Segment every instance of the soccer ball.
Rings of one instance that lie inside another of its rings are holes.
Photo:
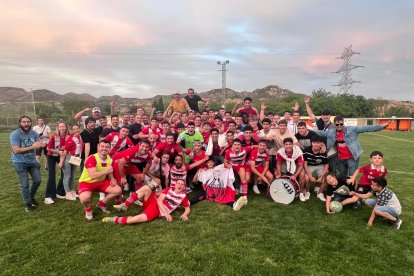
[[[340,202],[336,201],[332,201],[330,204],[330,210],[333,212],[338,213],[342,211],[342,204]]]

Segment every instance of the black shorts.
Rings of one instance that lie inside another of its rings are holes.
[[[357,186],[356,192],[362,194],[366,194],[372,190],[371,187],[372,186],[366,186],[358,185],[358,188]]]
[[[45,147],[43,148],[37,149],[35,150],[36,156],[41,156],[42,151],[46,157],[47,153],[47,148]]]

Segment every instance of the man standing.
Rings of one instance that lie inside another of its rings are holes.
[[[98,123],[101,116],[101,111],[99,107],[95,107],[93,108],[86,108],[77,113],[74,117],[75,122],[80,121],[86,128],[86,124],[85,120],[90,116],[87,116],[83,115],[87,112],[91,111],[92,113],[92,117],[96,120],[97,124],[96,126],[97,126],[101,125]]]
[[[179,113],[185,112],[191,110],[191,109],[189,106],[189,105],[185,99],[181,98],[181,94],[179,92],[175,92],[177,93],[174,93],[174,99],[172,100],[167,108],[168,109],[172,108],[172,113],[177,112],[181,112]]]
[[[259,117],[259,113],[256,108],[252,107],[252,98],[248,97],[247,97],[243,100],[244,106],[244,107],[236,109],[242,103],[239,99],[233,109],[232,114],[235,115],[245,113],[250,117],[251,116],[255,116]]]
[[[83,165],[85,160],[91,155],[97,152],[97,146],[99,142],[99,134],[96,128],[95,129],[96,124],[96,120],[92,117],[88,117],[85,121],[85,128],[81,133],[81,138],[84,143],[84,148],[82,152],[82,157],[81,170],[83,170]]]
[[[208,104],[209,100],[210,99],[206,99],[199,97],[201,96],[195,95],[194,88],[190,88],[188,89],[188,93],[185,97],[185,101],[186,100],[191,110],[195,111],[196,113],[199,112],[200,112],[198,104],[199,101],[201,101],[207,104]]]
[[[10,142],[12,149],[12,153],[11,158],[20,182],[22,197],[25,204],[25,210],[29,212],[33,211],[35,206],[38,204],[34,197],[38,188],[39,188],[41,181],[40,168],[40,164],[36,159],[35,150],[40,149],[46,146],[44,143],[39,140],[39,136],[35,131],[31,130],[32,124],[31,118],[27,116],[22,116],[19,120],[19,129],[17,129],[10,134]],[[29,188],[29,183],[28,174],[30,174],[32,179],[32,186]]]
[[[106,127],[108,128],[103,129],[103,131],[101,135],[101,137],[105,137],[111,133],[116,132],[120,132],[121,127],[119,125],[119,116],[115,114],[113,115],[111,115],[111,127]]]
[[[345,177],[353,175],[355,171],[359,166],[359,158],[362,153],[362,149],[359,142],[358,137],[359,133],[379,131],[385,129],[392,120],[385,124],[381,125],[359,126],[344,126],[344,118],[341,116],[335,116],[334,121],[335,129],[330,129],[326,131],[316,130],[314,131],[319,135],[327,138],[327,148],[328,152],[335,144],[338,152],[339,166],[340,177],[341,176]]]
[[[50,127],[46,125],[44,119],[42,118],[38,118],[37,121],[37,125],[33,127],[33,131],[37,132],[39,136],[41,142],[45,143],[46,144],[48,143],[51,132],[51,131]],[[43,152],[45,157],[44,164],[44,168],[47,172],[47,160],[46,155],[47,157],[47,151],[46,147],[35,150],[37,151],[36,152],[36,158],[39,162],[42,152]]]

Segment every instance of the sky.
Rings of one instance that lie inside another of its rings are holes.
[[[310,95],[312,91],[322,88],[333,93],[339,93],[339,87],[333,86],[341,80],[341,75],[335,73],[342,65],[344,60],[339,58],[346,47],[352,45],[353,51],[361,53],[351,56],[351,64],[365,66],[351,70],[352,79],[362,83],[354,83],[352,93],[370,98],[378,98],[414,101],[414,16],[414,1],[350,0],[346,1],[328,0],[267,0],[257,1],[213,0],[205,1],[117,0],[27,0],[23,1],[1,0],[0,5],[0,87],[19,87],[25,89],[46,89],[59,93],[88,93],[97,97],[105,95],[119,95],[126,97],[148,98],[157,95],[170,95],[177,91],[184,93],[191,87],[200,92],[221,88],[222,82],[221,66],[216,61],[227,61],[227,87],[237,91],[250,91],[270,85],[276,85],[296,92]]]

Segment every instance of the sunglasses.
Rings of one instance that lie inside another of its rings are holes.
[[[337,123],[339,124],[335,124],[335,126],[343,126],[345,124],[341,123]]]

